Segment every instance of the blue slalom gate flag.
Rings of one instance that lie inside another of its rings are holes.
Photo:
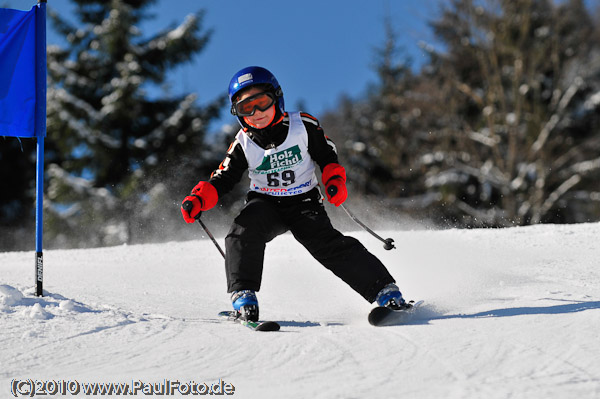
[[[45,7],[36,4],[30,11],[24,11],[0,8],[0,136],[31,137],[45,137],[46,99],[46,54],[45,31]]]
[[[36,185],[36,237],[35,274],[36,296],[43,296],[43,203],[44,169],[44,142],[46,134],[46,79],[47,75],[46,56],[46,0],[40,0],[30,11],[23,11],[0,8],[0,136],[31,137],[37,138]]]

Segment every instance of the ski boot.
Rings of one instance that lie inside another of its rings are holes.
[[[394,284],[390,283],[383,288],[378,294],[376,298],[376,301],[379,306],[386,307],[392,310],[404,310],[412,308],[412,304],[408,303],[404,300],[400,291],[398,287]]]
[[[250,290],[243,290],[239,291],[233,291],[231,298],[234,309],[238,314],[238,317],[244,320],[257,322],[259,319],[259,310],[257,298],[254,291]]]

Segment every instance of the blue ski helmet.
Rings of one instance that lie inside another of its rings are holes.
[[[254,85],[264,84],[272,86],[272,90],[276,97],[279,108],[282,114],[285,113],[284,108],[284,102],[283,93],[277,80],[271,72],[264,68],[256,66],[249,66],[238,71],[232,78],[229,84],[229,98],[233,107],[233,101],[239,91]]]

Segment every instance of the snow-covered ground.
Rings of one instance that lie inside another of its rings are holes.
[[[27,389],[27,380],[88,383],[97,382],[137,384],[138,395],[151,384],[195,383],[196,393],[211,386],[216,394],[224,389],[238,398],[545,398],[600,398],[600,224],[546,225],[510,229],[380,232],[395,239],[398,249],[385,252],[380,243],[364,232],[352,232],[388,266],[406,297],[427,301],[409,325],[377,328],[366,323],[371,306],[316,262],[288,234],[277,238],[268,246],[263,285],[259,297],[262,318],[280,321],[281,332],[257,333],[236,324],[218,321],[216,313],[229,307],[222,258],[209,240],[82,250],[45,251],[45,297],[33,297],[34,253],[0,253],[0,398],[12,397],[11,388]],[[77,397],[89,397],[81,389]]]

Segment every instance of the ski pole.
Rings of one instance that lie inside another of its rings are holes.
[[[198,217],[197,220],[216,247],[221,254],[224,259],[225,259],[225,254],[224,252],[218,243],[215,238],[205,224],[201,221],[200,217]],[[186,201],[182,204],[182,208],[188,212],[193,208],[193,205],[191,201]]]
[[[361,227],[373,236],[384,243],[383,247],[387,250],[395,249],[394,240],[391,238],[384,239],[377,234],[371,229],[362,222],[342,204],[341,205],[342,209],[347,213],[349,217]],[[337,192],[337,188],[334,186],[329,186],[328,191],[329,195],[333,197]]]

